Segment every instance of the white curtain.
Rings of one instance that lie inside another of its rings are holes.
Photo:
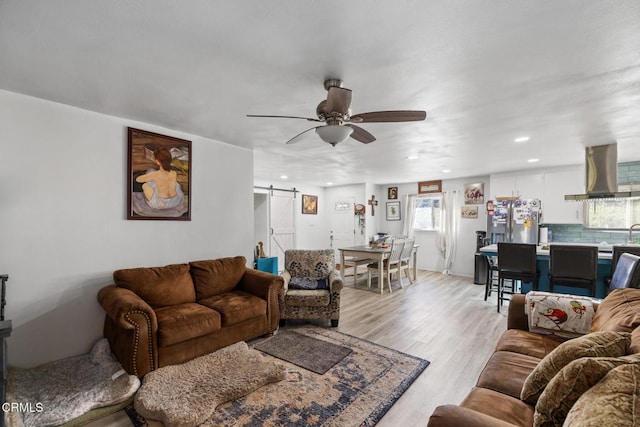
[[[443,192],[441,225],[438,235],[438,248],[444,260],[444,268],[442,274],[449,275],[455,258],[456,244],[459,231],[460,212],[462,192],[458,190]]]
[[[412,238],[414,234],[414,228],[413,230],[415,215],[415,208],[416,194],[411,194],[409,195],[404,195],[403,198],[404,211],[402,227],[402,234],[408,238]]]

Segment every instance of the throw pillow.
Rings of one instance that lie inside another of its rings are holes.
[[[192,279],[189,273],[189,264],[176,264],[160,267],[124,269],[115,271],[112,275],[117,286],[131,290],[146,302],[153,308],[155,308],[194,302],[196,298],[195,291]]]
[[[289,289],[308,290],[329,289],[329,283],[327,278],[321,279],[312,279],[296,277],[292,277],[289,283]]]
[[[564,425],[575,427],[605,427],[636,426],[640,417],[640,364],[629,364],[614,368],[599,382],[581,396],[576,402],[567,415]]]
[[[585,357],[572,361],[555,375],[545,388],[539,398],[535,408],[534,421],[534,427],[549,427],[562,426],[568,413],[578,398],[608,374],[612,369],[625,364],[640,363],[640,354],[616,358],[608,357]]]
[[[581,357],[619,357],[625,355],[630,342],[630,334],[606,331],[596,332],[564,342],[557,347],[541,360],[534,370],[529,374],[524,383],[521,393],[521,400],[531,405],[535,405],[543,391],[549,382],[560,370],[572,361]]]
[[[590,298],[571,295],[558,294],[546,292],[531,291],[526,294],[525,300],[528,311],[527,316],[529,324],[529,331],[540,334],[554,335],[565,338],[574,338],[589,333],[594,314],[593,302]]]
[[[613,290],[601,303],[596,311],[591,327],[591,332],[600,331],[608,331],[631,332],[640,325],[640,289],[626,288]]]

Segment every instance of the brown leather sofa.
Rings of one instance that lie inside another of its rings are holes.
[[[494,353],[487,363],[475,386],[459,405],[445,405],[437,407],[428,422],[428,427],[451,426],[475,427],[480,426],[510,427],[517,426],[533,426],[535,407],[524,402],[520,398],[525,381],[541,360],[561,343],[560,338],[528,332],[528,322],[525,313],[525,295],[513,295],[509,305],[507,329],[498,342]],[[620,289],[613,292],[595,308],[596,314],[591,325],[591,332],[602,331],[631,332],[631,344],[626,354],[640,353],[640,289]]]
[[[160,367],[181,363],[237,342],[273,333],[279,326],[279,301],[282,297],[283,281],[281,277],[247,268],[245,257],[237,257],[198,261],[161,267],[127,269],[115,271],[113,275],[115,284],[104,287],[98,292],[98,300],[106,312],[104,332],[114,354],[127,372],[141,378],[147,373]]]

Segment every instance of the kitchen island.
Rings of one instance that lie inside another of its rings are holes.
[[[596,285],[596,298],[605,298],[607,291],[607,286],[604,279],[611,276],[612,245],[602,244],[585,244],[581,243],[580,245],[587,246],[598,246],[599,250],[598,255],[598,277]],[[548,272],[549,274],[549,248],[547,244],[543,246],[537,246],[537,266],[539,273],[538,290],[543,291],[550,291]],[[559,285],[554,285],[554,292],[578,295],[587,295],[588,289]],[[497,244],[493,244],[480,248],[480,252],[485,256],[498,256]],[[521,292],[525,293],[533,289],[531,283],[522,283]],[[572,243],[557,242],[557,244],[567,245]]]

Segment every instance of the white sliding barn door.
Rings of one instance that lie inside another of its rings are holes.
[[[294,193],[290,192],[279,192],[274,190],[270,197],[270,230],[271,234],[270,243],[270,256],[278,256],[278,272],[283,271],[284,267],[284,250],[295,248],[295,227],[294,223],[295,213],[295,202]]]

